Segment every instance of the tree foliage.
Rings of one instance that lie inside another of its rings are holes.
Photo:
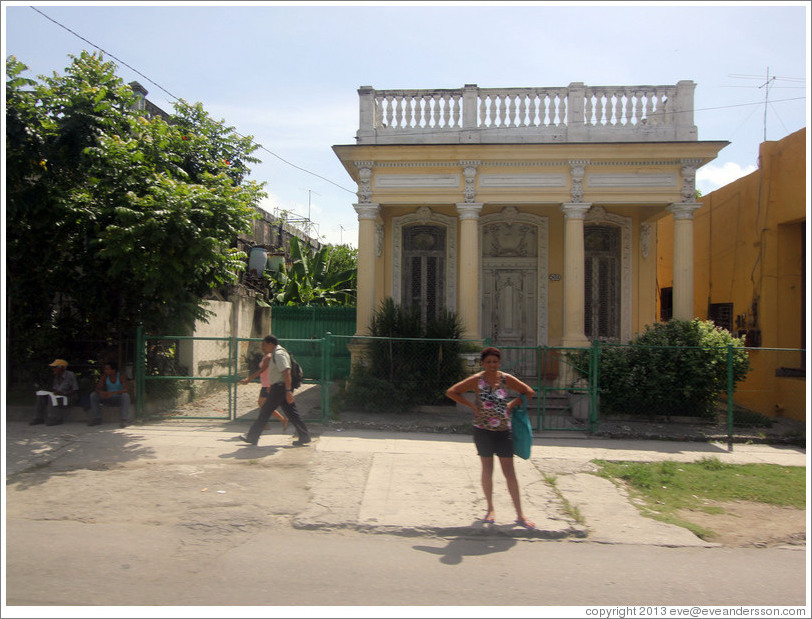
[[[85,51],[73,59],[63,75],[40,76],[38,81],[22,77],[27,67],[12,56],[7,60],[7,274],[8,332],[17,354],[25,358],[58,348],[57,342],[78,338],[132,337],[139,322],[151,332],[177,332],[208,316],[204,299],[218,286],[234,281],[245,256],[233,249],[237,234],[250,231],[256,203],[265,195],[261,184],[245,180],[257,146],[250,139],[213,120],[199,104],[178,103],[168,121],[136,110],[137,95],[115,73],[115,65]]]

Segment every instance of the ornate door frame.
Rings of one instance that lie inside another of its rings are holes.
[[[485,229],[489,226],[500,224],[504,225],[507,232],[512,232],[512,228],[523,224],[537,227],[536,247],[531,249],[520,245],[520,240],[506,252],[516,257],[519,262],[527,265],[527,255],[535,254],[537,275],[536,280],[536,289],[537,299],[535,316],[527,317],[526,320],[535,320],[536,341],[534,345],[546,345],[548,338],[548,268],[549,226],[547,217],[526,213],[520,213],[516,207],[510,206],[495,214],[481,216],[479,223],[479,235],[480,257],[479,280],[483,282],[483,272],[484,264],[493,251],[500,253],[498,248],[485,247],[486,238]],[[486,323],[483,300],[480,310],[480,333],[484,335],[491,329]]]

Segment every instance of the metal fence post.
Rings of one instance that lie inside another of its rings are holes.
[[[331,369],[332,333],[326,332],[323,340],[322,357],[321,391],[322,409],[322,421],[327,422],[331,416],[330,405]]]
[[[139,324],[137,328],[136,337],[136,358],[135,362],[136,398],[136,418],[143,418],[144,402],[146,396],[145,389],[145,371],[146,367],[145,340],[143,330],[143,325]]]
[[[733,452],[733,444],[732,437],[733,431],[734,379],[734,369],[733,365],[734,355],[734,349],[732,344],[727,344],[727,417],[728,439],[728,450]]]
[[[589,403],[588,424],[590,433],[594,432],[597,426],[598,404],[598,389],[599,375],[600,353],[600,341],[596,339],[592,343],[590,365],[589,372],[590,376],[589,381]]]

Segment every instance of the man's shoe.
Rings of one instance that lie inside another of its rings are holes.
[[[295,446],[305,446],[310,444],[310,440],[304,440],[298,439],[294,441],[293,441],[292,445]]]
[[[131,425],[129,421],[121,421],[119,425],[120,428],[124,428],[130,425]]]
[[[41,419],[34,419],[28,423],[30,424],[28,425],[34,425],[43,424],[45,420]]]
[[[248,444],[255,446],[257,445],[257,441],[252,441],[249,439],[244,435],[241,435],[237,438],[242,441]]]
[[[90,426],[94,426],[103,424],[101,419],[91,419],[93,420],[89,421],[87,425]]]

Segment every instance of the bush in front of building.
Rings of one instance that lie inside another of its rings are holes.
[[[599,372],[600,406],[603,413],[622,413],[646,417],[667,416],[689,416],[715,420],[718,395],[728,390],[728,347],[732,346],[733,387],[745,378],[750,368],[748,354],[744,346],[744,338],[737,338],[725,329],[715,326],[713,322],[696,319],[690,321],[672,320],[649,327],[627,345],[601,345]]]
[[[450,404],[445,395],[446,389],[466,376],[460,353],[462,349],[462,326],[458,315],[449,311],[441,311],[435,317],[423,318],[418,308],[405,308],[394,303],[393,299],[385,299],[373,315],[370,327],[371,338],[367,342],[364,362],[355,366],[339,399],[340,408],[377,412],[406,412],[417,406]]]

